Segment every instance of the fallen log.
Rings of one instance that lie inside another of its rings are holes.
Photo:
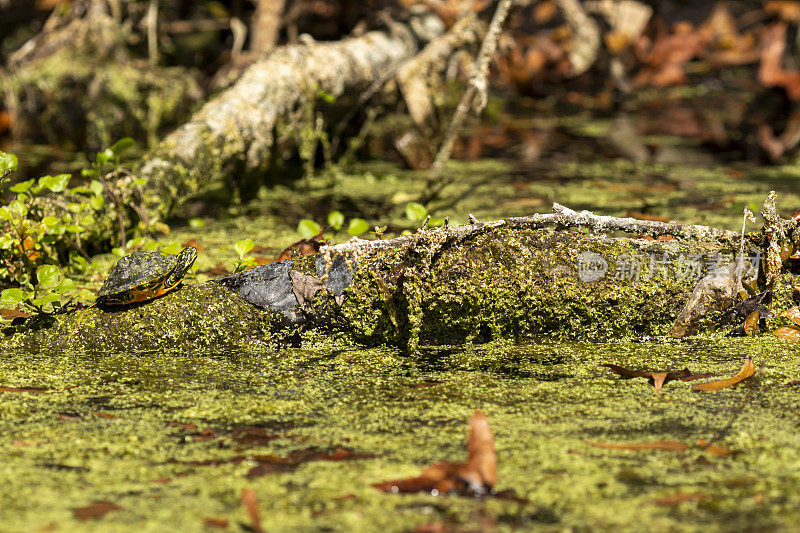
[[[339,245],[323,247],[318,255],[307,258],[298,257],[196,285],[191,284],[155,300],[134,307],[113,309],[89,308],[57,316],[40,316],[20,326],[4,329],[3,347],[31,350],[224,351],[336,342],[395,345],[412,351],[422,344],[458,344],[499,339],[522,340],[535,338],[605,340],[666,334],[693,291],[698,279],[711,269],[727,263],[739,249],[737,234],[706,227],[597,216],[587,212],[577,213],[557,205],[554,213],[430,229],[389,240],[352,240]],[[671,240],[650,240],[583,232],[580,228],[606,232],[622,230],[653,235],[672,235]]]
[[[373,31],[360,36],[336,42],[309,42],[277,48],[264,59],[251,65],[237,83],[208,102],[186,123],[170,134],[144,158],[140,176],[150,181],[146,202],[151,213],[166,216],[182,202],[221,182],[236,169],[254,170],[266,168],[270,161],[275,141],[275,130],[280,121],[293,124],[292,114],[307,106],[312,106],[321,92],[336,100],[344,96],[356,97],[376,80],[383,79],[403,61],[415,55],[427,41],[440,35],[444,27],[434,15],[424,14],[411,20],[410,24],[393,23],[390,31]]]

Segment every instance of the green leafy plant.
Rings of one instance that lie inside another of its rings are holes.
[[[236,273],[247,269],[256,263],[255,258],[246,255],[253,249],[255,245],[253,240],[249,238],[240,240],[235,243],[234,248],[238,255],[238,260],[234,262],[234,272]]]
[[[7,307],[22,307],[29,310],[41,313],[58,311],[68,303],[67,298],[74,293],[75,285],[73,281],[64,277],[59,268],[53,265],[42,265],[36,272],[35,279],[26,283],[21,287],[5,289],[0,294],[0,305]],[[80,296],[86,296],[82,292]]]
[[[432,218],[428,219],[429,214],[427,208],[421,204],[416,202],[409,202],[406,206],[405,210],[406,218],[412,222],[418,223],[427,221],[426,227],[436,227],[443,226],[445,222],[443,218]]]
[[[74,272],[89,268],[88,257],[82,248],[82,235],[88,226],[94,224],[96,213],[103,205],[102,190],[90,187],[67,188],[71,177],[69,174],[49,175],[8,186],[8,175],[17,168],[17,159],[13,155],[0,152],[0,167],[3,177],[0,181],[0,191],[4,199],[4,205],[0,206],[0,226],[3,231],[0,237],[0,284],[8,287],[3,291],[2,305],[24,306],[40,312],[54,310],[68,293],[74,289],[74,283],[68,280],[53,281],[61,275],[56,264],[68,263]]]
[[[117,141],[113,145],[97,154],[91,168],[81,170],[81,175],[89,180],[88,187],[91,192],[101,198],[108,198],[112,205],[105,214],[116,226],[120,245],[125,249],[129,239],[127,221],[135,218],[139,222],[133,229],[134,236],[151,235],[156,232],[169,233],[169,228],[164,223],[150,218],[143,205],[143,187],[148,181],[135,176],[123,166],[121,160],[122,155],[136,144],[133,139],[127,137]],[[128,209],[136,216],[126,217]]]
[[[298,223],[297,231],[303,238],[308,239],[312,238],[318,235],[323,231],[323,227],[318,223],[310,219],[303,219]],[[346,233],[352,236],[360,235],[370,230],[369,225],[364,219],[358,218],[351,218],[347,225]],[[328,225],[333,229],[340,232],[345,226],[345,217],[340,211],[333,211],[327,216]]]

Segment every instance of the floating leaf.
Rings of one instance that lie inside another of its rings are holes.
[[[43,388],[41,387],[14,387],[0,386],[0,392],[26,393],[39,393],[49,391],[54,389]]]
[[[252,531],[256,533],[263,533],[258,511],[258,503],[256,495],[252,488],[243,488],[241,492],[241,497],[242,503],[249,518],[250,518]]]
[[[641,443],[605,443],[586,441],[588,445],[600,448],[622,450],[655,450],[678,451],[685,451],[689,449],[689,446],[682,442],[669,440],[662,440],[658,441]]]
[[[122,509],[118,505],[108,501],[96,501],[84,507],[74,510],[74,517],[80,521],[86,521],[92,519],[99,519],[109,512]]]
[[[744,365],[738,373],[730,378],[706,383],[696,384],[692,386],[692,390],[701,391],[717,391],[731,386],[737,384],[745,379],[750,377],[755,374],[757,370],[752,362],[752,358],[748,358]]]
[[[735,451],[727,448],[722,447],[700,438],[698,440],[698,444],[702,450],[706,452],[719,457],[724,457],[736,453]]]
[[[786,310],[785,314],[787,318],[797,325],[800,325],[800,307],[796,306]]]
[[[203,525],[206,526],[221,529],[227,529],[229,526],[229,520],[225,518],[211,517],[205,517],[203,520]]]
[[[711,373],[697,374],[692,373],[687,367],[680,371],[666,372],[655,372],[640,370],[634,370],[611,364],[600,364],[610,369],[610,371],[619,375],[624,379],[636,378],[637,377],[647,378],[656,390],[661,390],[664,384],[674,380],[689,381],[711,377],[715,375]]]
[[[689,493],[687,494],[681,493],[671,495],[653,500],[653,504],[661,506],[673,506],[688,502],[696,502],[703,501],[709,498],[708,495],[697,493]]]
[[[753,336],[758,333],[758,322],[760,318],[760,314],[758,311],[754,311],[749,314],[745,320],[744,325],[744,330],[745,334],[749,336]]]
[[[784,340],[788,340],[795,341],[800,340],[800,327],[792,325],[787,326],[782,326],[773,331],[773,335]]]
[[[441,462],[432,465],[424,470],[420,476],[374,484],[373,487],[379,490],[392,493],[429,492],[434,495],[452,492],[456,492],[462,495],[481,495],[493,493],[493,487],[496,482],[496,455],[491,430],[485,414],[476,410],[470,422],[470,433],[467,440],[468,463]]]

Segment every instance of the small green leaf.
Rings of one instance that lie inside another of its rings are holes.
[[[334,96],[327,91],[322,88],[318,85],[316,86],[317,92],[317,96],[325,101],[329,103],[334,103],[336,100],[335,96]]]
[[[302,219],[299,223],[297,228],[297,232],[304,238],[308,239],[313,237],[317,235],[321,232],[321,226],[313,220],[307,219]]]
[[[0,305],[9,305],[14,306],[18,305],[26,299],[26,293],[22,289],[16,288],[4,289],[0,295]]]
[[[247,239],[240,240],[235,243],[234,248],[241,260],[244,256],[246,254],[253,249],[255,245],[253,240],[249,238],[245,238]]]
[[[90,226],[95,223],[94,222],[94,218],[90,215],[85,215],[80,219],[79,223],[84,226]]]
[[[61,174],[54,176],[44,176],[39,179],[39,185],[52,191],[53,192],[62,192],[66,187],[71,177],[71,174]]]
[[[81,176],[84,177],[97,178],[99,174],[97,170],[88,168],[85,168],[81,170]]]
[[[102,183],[98,180],[92,180],[89,185],[90,191],[96,196],[103,196],[104,187]]]
[[[406,216],[410,221],[415,222],[419,222],[425,219],[428,213],[427,209],[422,205],[416,202],[410,202],[406,205],[405,212]]]
[[[24,193],[28,191],[34,183],[34,179],[30,179],[24,182],[20,182],[10,187],[9,190],[16,193]]]
[[[13,154],[0,151],[0,175],[4,174],[7,171],[16,171],[18,167],[18,158]]]
[[[50,287],[54,286],[59,282],[60,272],[57,266],[51,265],[43,265],[38,269],[36,274],[39,287]]]
[[[101,196],[93,196],[89,201],[89,205],[93,210],[98,211],[101,209],[104,204],[104,198]]]
[[[72,233],[81,233],[85,231],[85,230],[86,229],[79,225],[75,224],[71,224],[66,227],[66,231]]]
[[[113,157],[114,157],[114,153],[107,149],[103,151],[98,153],[96,157],[96,162],[98,165],[102,165],[106,163]]]
[[[341,230],[343,226],[345,219],[344,215],[340,211],[336,210],[329,213],[327,218],[328,224],[336,230]]]
[[[365,220],[358,218],[354,218],[350,220],[350,222],[347,231],[347,233],[354,236],[363,234],[369,230],[369,224]]]
[[[56,293],[49,293],[44,296],[33,300],[32,299],[32,303],[37,306],[41,306],[61,300],[60,299],[60,295]]]
[[[439,227],[444,226],[444,219],[440,218],[431,218],[428,224],[428,227]]]
[[[75,288],[75,284],[72,280],[65,278],[58,285],[55,289],[56,292],[60,294],[66,292]]]
[[[20,218],[25,216],[28,212],[28,210],[24,203],[18,200],[13,200],[15,201],[10,202],[8,206],[13,215]]]
[[[53,226],[59,223],[60,223],[60,219],[56,217],[52,216],[47,216],[42,219],[42,223],[46,226]]]
[[[12,212],[8,207],[4,206],[0,207],[0,220],[10,220],[15,217],[14,216]]]
[[[113,144],[106,150],[111,152],[115,155],[119,155],[135,145],[135,141],[129,137],[124,137]]]
[[[203,219],[201,218],[193,218],[188,221],[188,223],[189,227],[193,229],[201,229],[205,227],[205,223]]]

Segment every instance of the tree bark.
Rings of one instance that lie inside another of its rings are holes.
[[[291,122],[290,113],[304,106],[313,105],[321,90],[334,98],[355,97],[375,80],[404,60],[414,55],[424,43],[419,40],[420,32],[411,32],[407,26],[395,24],[390,32],[372,31],[362,36],[329,43],[310,42],[305,44],[280,47],[263,60],[253,64],[236,84],[205,104],[188,122],[169,135],[145,158],[140,175],[150,180],[149,212],[166,216],[184,200],[201,192],[224,177],[234,168],[254,169],[265,168],[269,163],[275,136],[274,129],[281,119]],[[424,38],[429,39],[441,33],[440,26],[434,26],[436,30]],[[424,17],[427,22],[433,21],[431,14]],[[423,21],[419,27],[432,27]]]

